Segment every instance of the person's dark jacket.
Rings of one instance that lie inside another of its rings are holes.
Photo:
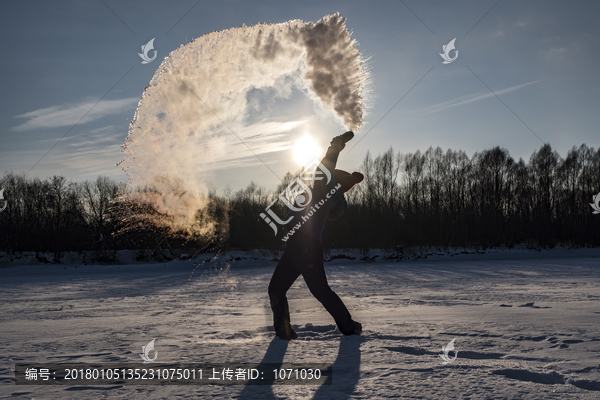
[[[322,233],[327,219],[336,220],[345,211],[348,205],[341,187],[341,184],[336,181],[334,172],[339,154],[340,150],[330,145],[325,156],[321,161],[321,165],[328,170],[328,174],[321,170],[321,167],[316,168],[322,173],[316,173],[314,177],[320,177],[323,179],[315,179],[314,184],[311,190],[312,196],[310,203],[300,211],[296,211],[290,210],[284,220],[288,220],[291,216],[293,218],[286,226],[291,234],[295,233],[299,231],[312,237],[320,242],[322,241]],[[327,176],[331,177],[327,182]],[[303,193],[305,199],[307,194]],[[294,204],[298,208],[299,204]]]

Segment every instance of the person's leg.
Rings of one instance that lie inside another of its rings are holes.
[[[277,336],[284,340],[295,339],[297,336],[291,327],[288,303],[286,293],[300,274],[300,272],[295,266],[293,260],[294,256],[294,246],[288,245],[276,267],[270,282],[268,289],[271,307],[273,312],[274,325]]]
[[[357,322],[353,321],[351,315],[343,302],[336,293],[332,290],[328,284],[324,268],[322,248],[319,242],[313,239],[310,243],[306,253],[307,257],[303,257],[300,269],[306,283],[313,296],[319,300],[326,309],[333,317],[340,331],[345,335],[360,333],[357,329],[359,325]]]

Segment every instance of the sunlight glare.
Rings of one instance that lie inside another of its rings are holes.
[[[320,147],[310,136],[306,135],[298,141],[294,147],[294,157],[296,162],[302,166],[307,166],[315,159],[320,159],[322,156]]]

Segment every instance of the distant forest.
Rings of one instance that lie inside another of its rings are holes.
[[[498,147],[476,153],[470,159],[465,152],[430,148],[423,153],[396,153],[391,149],[375,157],[368,153],[358,169],[366,179],[346,194],[349,206],[341,218],[326,225],[324,232],[324,248],[383,248],[392,250],[411,246],[510,247],[521,243],[535,247],[600,245],[600,214],[593,215],[590,205],[593,196],[600,191],[600,151],[583,145],[572,148],[564,159],[547,144],[532,154],[528,162],[513,159],[507,150]],[[179,232],[160,226],[131,224],[132,216],[160,214],[151,206],[122,201],[122,194],[130,188],[101,176],[95,181],[71,182],[59,176],[42,180],[12,173],[5,174],[0,180],[7,206],[0,214],[0,250],[16,255],[25,251],[52,253],[56,262],[68,251],[92,251],[104,253],[109,261],[119,249],[139,249],[174,255],[183,251],[192,254],[196,251],[222,249],[281,249],[284,243],[259,216],[271,202],[299,173],[288,173],[274,193],[252,183],[238,192],[208,193],[206,207],[196,212],[196,224],[211,221],[213,229],[202,234]],[[285,206],[280,202],[274,207],[278,215],[285,216]]]

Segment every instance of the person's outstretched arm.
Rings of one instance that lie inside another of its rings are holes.
[[[338,137],[333,138],[328,149],[325,156],[321,162],[332,174],[337,164],[338,157],[340,152],[345,148],[345,144],[341,136],[336,136]]]

